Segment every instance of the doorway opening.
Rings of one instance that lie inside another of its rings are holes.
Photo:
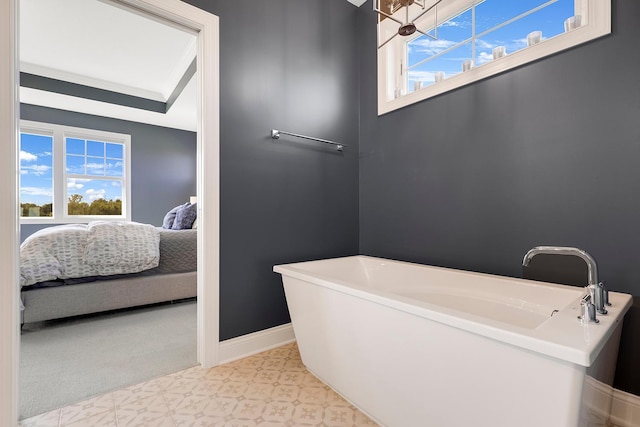
[[[159,0],[120,0],[113,4],[187,28],[197,33],[197,67],[199,71],[197,79],[198,99],[197,162],[198,232],[198,290],[197,319],[198,362],[206,368],[218,364],[218,349],[219,211],[219,157],[218,22],[217,17],[195,7],[179,2],[166,2]],[[18,90],[17,31],[19,0],[12,0],[3,5],[3,40],[0,46],[0,51],[6,60],[0,68],[0,84],[4,90],[0,91],[3,107],[0,113],[0,124],[4,135],[16,143],[3,149],[4,172],[1,177],[8,206],[1,212],[7,221],[3,230],[8,237],[0,247],[2,254],[0,265],[7,274],[8,283],[17,284],[19,273],[18,260],[17,177],[18,153],[17,144],[19,109],[17,97]],[[17,285],[3,290],[3,307],[7,322],[1,322],[0,337],[3,349],[0,368],[1,394],[8,397],[0,406],[0,425],[14,425],[18,417],[17,367],[19,340],[19,306]]]

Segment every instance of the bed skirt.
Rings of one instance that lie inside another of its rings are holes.
[[[21,292],[25,309],[22,313],[22,323],[28,323],[131,307],[195,297],[197,293],[197,271],[190,272],[152,275],[131,278],[115,279],[107,281],[99,281],[75,285],[48,287]]]

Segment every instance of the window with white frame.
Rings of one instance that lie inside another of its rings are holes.
[[[425,9],[413,3],[408,8],[400,8],[398,20],[382,19],[379,25],[378,74],[379,83],[378,92],[379,115],[505,71],[610,33],[611,29],[611,0],[440,0],[425,0]],[[397,20],[413,22],[419,31],[410,37],[393,36],[398,29]],[[438,4],[427,13],[423,12],[434,3]]]
[[[20,213],[21,223],[63,223],[84,222],[94,219],[130,220],[130,135],[41,123],[22,121],[20,132]]]

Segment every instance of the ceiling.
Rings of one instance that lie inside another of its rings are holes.
[[[195,34],[177,26],[122,7],[107,0],[20,0],[20,64],[21,78],[20,101],[24,103],[193,131],[197,129],[197,93],[194,75],[197,38]],[[347,0],[358,7],[367,0]]]
[[[174,26],[101,0],[20,0],[20,62],[21,80],[20,101],[26,103],[195,131],[197,123],[196,105],[197,95],[194,78],[197,38],[195,34]]]

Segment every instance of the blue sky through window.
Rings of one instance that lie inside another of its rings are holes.
[[[20,203],[32,203],[40,206],[53,202],[53,137],[49,136],[23,133],[20,134]]]
[[[83,201],[89,203],[97,199],[115,200],[118,199],[122,200],[122,186],[120,181],[114,180],[96,180],[80,178],[67,178],[67,195],[78,194],[83,195]]]
[[[493,60],[493,49],[504,45],[507,55],[527,47],[527,35],[534,31],[541,31],[543,40],[564,33],[564,21],[574,15],[574,0],[558,0],[554,1],[544,0],[486,0],[475,7],[475,44],[472,38],[474,34],[472,26],[473,16],[470,9],[440,24],[437,30],[438,40],[433,40],[423,35],[408,43],[408,87],[410,92],[414,90],[414,82],[421,81],[423,87],[434,83],[434,73],[443,72],[446,78],[462,72],[462,61],[472,59],[476,67]],[[521,18],[520,16],[532,10],[536,11]]]
[[[66,147],[66,172],[70,175],[85,175],[81,176],[71,176],[67,178],[67,195],[78,194],[83,195],[83,201],[89,203],[97,199],[122,200],[122,184],[120,180],[114,179],[91,179],[92,176],[101,177],[123,177],[123,158],[124,148],[123,144],[92,140],[87,140],[67,137],[65,141]]]
[[[109,200],[123,199],[123,191],[121,179],[124,175],[124,145],[119,143],[113,143],[72,138],[66,138],[66,173],[73,175],[86,175],[82,177],[74,176],[67,178],[67,195],[78,194],[83,195],[83,201],[90,203],[94,200],[101,198]],[[24,133],[20,134],[20,203],[32,203],[40,206],[53,202],[54,197],[53,168],[53,160],[54,144],[52,136]],[[91,179],[92,175],[102,179]],[[108,179],[110,177],[118,179]]]

